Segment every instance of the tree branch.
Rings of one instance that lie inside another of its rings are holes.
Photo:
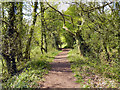
[[[103,33],[100,33],[102,32],[95,30],[97,29],[91,28],[87,23],[87,25],[91,30],[94,29],[94,31],[98,32],[98,33],[103,35]]]
[[[108,5],[112,4],[114,2],[109,2],[111,3],[108,3],[102,6],[96,7],[93,8],[88,10],[84,10],[83,7],[81,7],[81,6],[80,4],[81,10],[82,8],[82,11],[86,12],[90,12],[97,9],[103,8]]]
[[[50,7],[56,11],[62,16],[64,25],[65,25],[65,19],[63,14],[58,10],[53,7],[46,1],[46,2],[49,6]]]
[[[13,29],[14,29],[17,34],[19,34],[15,28],[16,27],[11,26],[10,24],[5,21],[1,19],[0,20],[1,21],[6,24]]]
[[[50,7],[60,14],[61,15],[63,19],[63,24],[64,22],[63,27],[64,29],[72,35],[75,36],[77,36],[69,30],[67,29],[69,28],[65,27],[65,17],[64,16],[66,15],[63,14],[58,10],[53,7],[46,1],[46,2],[49,6]],[[67,16],[68,16],[68,15],[67,14]],[[72,20],[73,20],[73,19],[72,18]]]

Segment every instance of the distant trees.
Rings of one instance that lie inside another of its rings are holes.
[[[77,26],[75,26],[73,30],[76,30],[74,31],[73,31],[70,29],[74,34],[75,32],[77,36],[76,36],[78,41],[78,45],[80,49],[82,55],[87,55],[91,57],[102,59],[104,59],[100,57],[103,55],[104,52],[105,60],[107,60],[109,62],[114,61],[112,60],[116,60],[120,57],[118,57],[119,51],[117,51],[117,48],[119,48],[119,43],[118,45],[119,40],[119,36],[117,36],[117,33],[119,33],[119,23],[116,21],[119,20],[119,14],[115,14],[120,10],[117,9],[113,11],[115,12],[111,11],[113,10],[112,6],[113,7],[114,4],[111,2],[104,2],[100,7],[98,3],[92,3],[92,2],[87,5],[83,3],[72,2],[75,3],[70,5],[72,6],[67,9],[70,11],[66,11],[65,15],[66,14],[71,14],[72,18],[73,18],[74,24],[75,25],[77,25],[76,21],[79,21],[80,17],[82,21],[80,22],[85,22],[81,25],[79,25],[79,29],[77,29]],[[106,10],[106,6],[109,6],[110,8]],[[116,15],[117,15],[117,17],[113,16]],[[67,27],[70,28],[70,27],[71,26]],[[110,10],[111,7],[112,9]],[[116,51],[116,55],[115,53]],[[87,52],[89,53],[86,53]]]
[[[73,2],[69,5],[71,6],[63,13],[58,10],[54,7],[47,3],[53,10],[59,13],[59,15],[61,15],[63,22],[64,26],[63,27],[66,31],[74,37],[75,37],[77,45],[79,49],[81,55],[85,56],[89,56],[95,58],[103,59],[103,57],[105,57],[104,59],[110,62],[115,59],[117,60],[119,58],[118,53],[119,55],[119,47],[120,49],[118,42],[119,44],[119,23],[117,22],[119,19],[119,8],[116,9],[115,10],[113,5],[119,6],[118,2],[114,2],[117,4],[113,4],[113,2],[108,2],[100,3],[103,5],[101,5],[98,3],[90,2],[86,4],[81,2]],[[118,16],[118,17],[113,16],[116,15]],[[109,6],[109,9],[105,9],[108,8]]]

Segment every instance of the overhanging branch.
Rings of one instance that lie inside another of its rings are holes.
[[[63,14],[58,10],[53,7],[46,1],[46,2],[49,6],[50,7],[61,15],[63,19],[63,24],[64,22],[63,28],[72,35],[75,36],[77,36],[69,30],[67,29],[69,28],[65,27],[65,17],[64,16],[66,15]],[[73,19],[71,19],[72,21],[73,23]],[[67,16],[68,16],[68,15],[67,14]]]
[[[80,6],[82,10],[82,11],[86,12],[90,12],[95,10],[98,9],[104,8],[104,7],[113,3],[114,2],[109,2],[111,3],[108,3],[102,6],[96,7],[93,8],[88,10],[84,10],[82,6],[80,4]]]
[[[62,16],[64,25],[65,25],[65,19],[63,14],[58,10],[53,7],[46,1],[46,2],[49,6],[50,7],[56,11]]]

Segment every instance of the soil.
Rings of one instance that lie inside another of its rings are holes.
[[[74,74],[71,70],[70,67],[70,63],[67,59],[68,54],[69,50],[70,49],[62,49],[62,52],[58,55],[56,56],[54,60],[51,64],[51,69],[47,75],[45,75],[45,81],[40,84],[42,84],[42,88],[80,88],[80,84],[79,84],[75,82],[76,80],[74,76]]]

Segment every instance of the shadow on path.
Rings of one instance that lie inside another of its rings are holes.
[[[62,49],[63,53],[62,51],[59,55],[56,56],[54,60],[51,64],[51,70],[50,70],[48,75],[45,76],[45,81],[41,83],[43,86],[42,88],[78,88],[81,86],[77,83],[75,83],[76,79],[74,78],[74,74],[72,72],[70,68],[70,64],[68,60],[67,59],[68,53],[70,49]]]

